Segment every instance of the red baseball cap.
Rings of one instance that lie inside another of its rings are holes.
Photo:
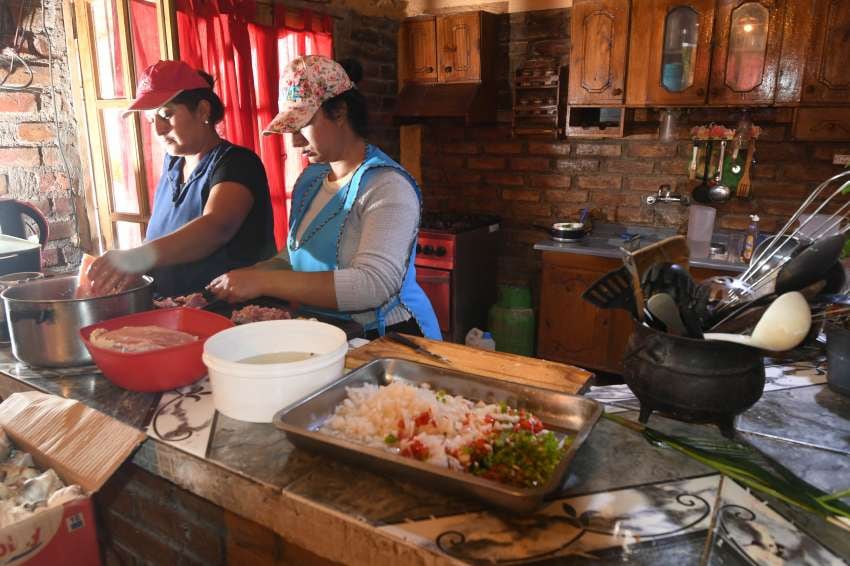
[[[133,111],[151,110],[156,109],[166,104],[182,91],[203,88],[210,88],[209,83],[200,75],[198,71],[182,61],[161,60],[145,69],[137,85],[137,95],[133,102],[124,112],[124,116]]]

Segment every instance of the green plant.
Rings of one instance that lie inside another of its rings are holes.
[[[641,434],[650,443],[659,447],[667,447],[689,456],[748,487],[790,504],[822,516],[829,522],[850,532],[850,506],[840,499],[850,496],[850,489],[828,494],[795,476],[791,471],[752,447],[738,442],[721,438],[688,438],[670,435],[616,415],[605,413],[606,418]]]

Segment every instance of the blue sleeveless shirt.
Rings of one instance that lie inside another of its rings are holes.
[[[236,169],[251,169],[247,171],[232,170],[224,179],[240,182],[250,190],[254,199],[253,207],[232,240],[205,258],[192,262],[154,269],[151,273],[157,293],[166,296],[182,295],[200,290],[216,277],[233,269],[249,266],[272,256],[275,252],[271,206],[265,171],[258,157],[251,150],[223,141],[203,156],[189,177],[181,186],[180,181],[184,158],[166,154],[161,176],[156,189],[152,213],[145,237],[146,242],[170,234],[202,215],[211,189],[211,182],[219,166],[230,164]]]
[[[371,170],[381,167],[391,167],[401,173],[414,189],[421,206],[421,193],[415,181],[400,165],[374,146],[368,145],[366,157],[349,182],[336,193],[312,221],[301,242],[297,242],[295,237],[304,214],[321,187],[322,183],[330,168],[327,164],[314,164],[305,169],[295,184],[292,199],[290,232],[287,243],[290,260],[294,270],[306,272],[331,271],[339,269],[338,246],[346,220],[359,193],[364,176]],[[417,282],[414,264],[416,237],[410,247],[406,270],[401,289],[384,304],[375,309],[375,322],[366,326],[365,330],[377,330],[380,336],[384,334],[386,326],[386,315],[400,305],[412,314],[426,338],[442,340],[436,316],[429,300]],[[306,310],[341,319],[352,319],[349,313],[307,307]]]

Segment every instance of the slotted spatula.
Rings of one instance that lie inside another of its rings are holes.
[[[582,295],[583,299],[600,308],[607,309],[621,309],[626,310],[636,318],[641,319],[638,315],[631,280],[631,275],[627,268],[623,266],[604,275],[590,286]]]

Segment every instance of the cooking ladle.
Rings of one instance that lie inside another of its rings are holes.
[[[811,311],[808,303],[805,298],[800,292],[793,291],[779,296],[766,310],[755,327],[751,335],[724,333],[705,333],[704,339],[731,342],[769,351],[785,351],[795,347],[801,343],[809,332],[811,325]]]
[[[680,335],[686,335],[687,331],[676,304],[672,296],[667,293],[657,293],[649,298],[646,305],[647,309],[653,317],[661,321],[667,328],[671,334]]]
[[[708,189],[708,199],[712,202],[719,203],[723,203],[730,199],[731,193],[730,187],[724,185],[722,180],[723,174],[724,158],[727,141],[722,139],[720,146],[718,168],[715,178],[715,185],[714,185]]]

